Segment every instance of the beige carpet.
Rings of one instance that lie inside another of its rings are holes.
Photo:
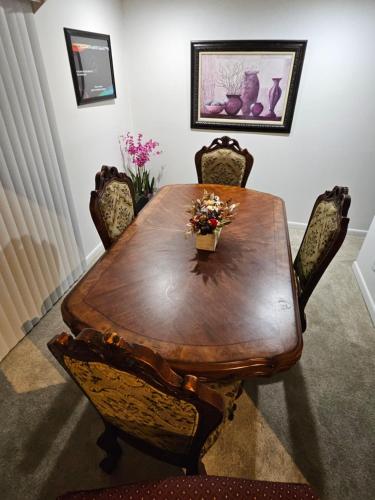
[[[362,239],[349,235],[340,252],[318,286],[307,308],[308,326],[302,359],[293,369],[274,378],[247,381],[234,419],[204,459],[208,474],[281,481],[309,482],[324,499],[367,500],[375,498],[375,470],[374,443],[375,407],[373,395],[375,382],[375,332],[351,270],[351,265],[359,250]],[[52,499],[66,490],[92,488],[181,474],[181,470],[150,458],[123,444],[124,453],[118,468],[112,476],[107,476],[97,467],[103,452],[94,444],[102,429],[101,421],[81,393],[55,362],[46,348],[46,342],[54,335],[65,329],[61,319],[58,303],[0,365],[0,471],[0,500]],[[301,231],[291,230],[292,248],[297,249],[302,235]]]

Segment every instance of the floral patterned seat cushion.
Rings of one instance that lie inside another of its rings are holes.
[[[201,163],[202,179],[202,183],[223,184],[236,186],[240,186],[243,179],[246,165],[246,160],[244,156],[230,149],[222,148],[209,152],[202,155]]]
[[[86,362],[64,356],[64,363],[72,375],[105,420],[129,434],[162,449],[177,453],[187,453],[191,446],[193,438],[197,430],[199,415],[194,405],[186,401],[178,399],[159,390],[131,373],[121,371],[100,362]]]
[[[322,256],[326,251],[333,240],[333,237],[339,227],[339,216],[336,204],[333,202],[322,201],[316,208],[309,223],[307,230],[296,260],[298,274],[300,282],[307,281],[318,265]]]
[[[134,208],[131,193],[128,185],[124,182],[113,180],[106,185],[98,200],[99,209],[101,214],[109,236],[111,240],[116,240],[130,224],[134,217]]]

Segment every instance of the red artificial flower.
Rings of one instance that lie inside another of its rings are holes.
[[[214,218],[210,218],[208,221],[209,225],[214,229],[217,227],[218,221],[218,220]]]

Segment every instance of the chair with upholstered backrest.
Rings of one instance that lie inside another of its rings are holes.
[[[91,191],[90,206],[90,212],[95,225],[105,248],[108,249],[118,238],[133,220],[135,213],[135,197],[133,184],[130,178],[124,172],[118,172],[117,167],[102,166],[101,171],[96,174],[95,181],[95,191]]]
[[[306,330],[306,324],[305,307],[314,289],[331,261],[341,246],[345,238],[349,221],[347,214],[350,206],[351,200],[347,187],[341,187],[335,186],[332,191],[327,191],[318,197],[315,203],[300,247],[294,262],[294,268],[297,280],[302,331]]]
[[[218,393],[201,383],[198,378],[192,375],[180,376],[172,370],[164,359],[147,347],[128,343],[114,333],[102,333],[92,329],[85,329],[75,338],[67,333],[63,333],[53,338],[48,344],[49,349],[90,400],[104,421],[105,430],[96,443],[109,455],[100,464],[103,470],[110,472],[114,469],[121,454],[121,449],[117,441],[119,437],[143,451],[157,458],[181,467],[186,467],[187,474],[195,474],[204,469],[200,461],[201,457],[216,440],[226,418],[224,400]]]
[[[214,139],[209,147],[205,146],[195,154],[195,162],[197,173],[199,183],[210,184],[221,184],[245,187],[248,178],[254,161],[253,157],[247,150],[240,147],[238,141],[227,136]]]

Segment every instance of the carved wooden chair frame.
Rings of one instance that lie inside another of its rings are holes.
[[[91,191],[90,204],[90,212],[94,223],[105,248],[108,249],[114,242],[114,240],[110,238],[99,207],[99,199],[107,185],[114,180],[128,185],[131,194],[134,210],[134,215],[136,210],[135,201],[135,193],[133,183],[130,177],[123,172],[119,172],[116,167],[102,166],[101,171],[96,174],[95,179],[95,191]]]
[[[91,329],[85,329],[75,338],[71,335],[64,332],[54,337],[48,344],[49,349],[63,367],[71,376],[78,386],[79,385],[65,364],[64,355],[82,361],[103,363],[110,367],[133,374],[157,389],[180,400],[187,401],[195,407],[198,413],[198,423],[196,432],[193,437],[190,449],[187,454],[177,454],[154,446],[125,432],[107,421],[103,415],[97,410],[105,425],[105,429],[98,439],[96,444],[107,453],[107,457],[101,461],[100,466],[105,472],[111,473],[116,466],[122,452],[117,440],[118,436],[131,445],[152,456],[177,466],[186,467],[187,475],[205,473],[204,467],[200,460],[202,449],[208,437],[220,424],[223,420],[224,412],[224,405],[223,398],[215,391],[208,388],[199,382],[198,378],[192,375],[180,376],[171,369],[166,361],[159,355],[147,347],[136,344],[130,344],[114,333],[104,333]]]
[[[302,331],[306,331],[306,324],[305,307],[313,291],[333,258],[340,248],[346,236],[348,225],[350,220],[347,216],[351,201],[348,188],[336,186],[330,191],[326,191],[317,198],[311,213],[307,227],[302,241],[296,257],[294,261],[294,269],[297,280],[298,290],[299,307],[301,319]],[[338,210],[338,215],[340,219],[337,229],[331,238],[330,242],[325,251],[320,257],[315,269],[305,281],[299,272],[299,260],[300,252],[308,230],[310,223],[319,204],[324,201],[334,202]]]
[[[202,184],[202,170],[201,163],[203,154],[208,153],[220,149],[229,149],[245,157],[246,162],[241,187],[245,187],[253,165],[254,160],[253,156],[249,153],[247,149],[241,149],[237,140],[231,138],[227,136],[224,136],[220,138],[215,138],[209,146],[203,146],[195,155],[195,162],[198,179],[198,183]]]

